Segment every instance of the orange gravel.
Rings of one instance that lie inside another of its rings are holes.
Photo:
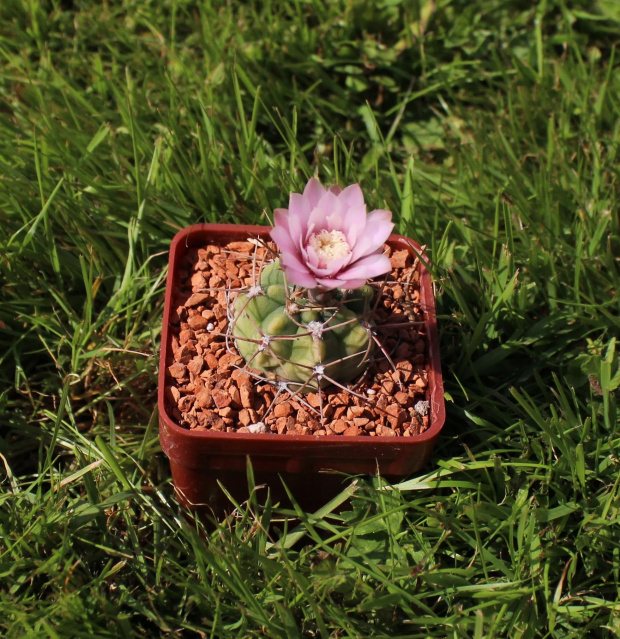
[[[228,325],[227,310],[238,289],[252,285],[252,266],[254,255],[258,261],[271,258],[271,250],[248,240],[222,246],[210,245],[190,252],[179,273],[180,286],[176,292],[171,331],[173,362],[168,367],[166,395],[169,411],[178,424],[189,429],[222,431],[305,435],[378,436],[411,436],[423,432],[429,425],[427,400],[426,351],[423,317],[419,304],[418,273],[411,254],[407,250],[393,251],[385,246],[393,267],[382,290],[379,282],[375,284],[380,298],[373,315],[376,335],[392,362],[377,347],[363,377],[350,385],[352,394],[333,385],[319,393],[292,394],[282,388],[260,380],[258,371],[244,370],[245,362],[238,354],[231,339],[225,337]]]

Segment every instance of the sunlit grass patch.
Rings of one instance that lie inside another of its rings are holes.
[[[236,636],[567,637],[614,636],[619,629],[618,365],[618,161],[620,89],[616,48],[620,18],[613,2],[444,2],[171,3],[4,0],[0,7],[0,599],[0,627],[7,636]],[[371,207],[397,212],[398,231],[426,245],[436,283],[448,420],[435,456],[424,473],[391,487],[362,477],[317,514],[283,510],[259,487],[235,517],[202,530],[177,509],[157,439],[155,388],[167,247],[177,229],[201,221],[262,223],[315,173],[325,183],[361,183]]]

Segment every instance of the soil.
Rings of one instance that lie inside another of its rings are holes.
[[[227,310],[237,291],[253,284],[252,263],[272,259],[274,247],[254,240],[243,242],[231,242],[223,246],[211,245],[189,251],[178,273],[179,288],[176,292],[171,321],[173,363],[168,366],[166,397],[169,412],[178,424],[189,429],[247,433],[265,433],[321,436],[328,435],[355,436],[417,436],[429,426],[426,364],[427,346],[420,300],[417,260],[406,250],[385,249],[392,263],[392,270],[386,279],[373,283],[377,290],[373,315],[376,334],[389,358],[377,347],[363,377],[348,385],[352,393],[333,385],[319,393],[293,394],[258,378],[259,372],[246,368],[231,339],[226,340],[228,320]]]

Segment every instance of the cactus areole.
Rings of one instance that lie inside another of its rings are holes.
[[[350,381],[362,373],[374,347],[371,316],[372,288],[365,283],[371,278],[390,271],[390,261],[383,253],[383,245],[394,227],[389,211],[376,210],[367,215],[363,195],[357,183],[346,188],[333,187],[326,189],[315,179],[310,179],[303,194],[291,193],[288,209],[277,209],[271,236],[278,246],[278,258],[264,268],[249,291],[239,294],[233,305],[231,332],[238,350],[249,366],[259,370],[268,378],[278,380],[294,391],[310,392],[334,383],[339,385]]]

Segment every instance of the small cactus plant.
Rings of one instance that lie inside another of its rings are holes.
[[[285,382],[291,390],[305,392],[322,388],[331,383],[342,385],[360,375],[374,348],[370,311],[374,291],[366,282],[371,278],[390,271],[390,261],[383,253],[383,245],[394,227],[389,211],[376,210],[367,215],[362,192],[357,183],[343,190],[338,187],[324,188],[316,179],[310,179],[303,194],[291,194],[289,209],[276,209],[271,236],[278,246],[280,256],[265,267],[248,291],[239,294],[233,304],[229,334],[235,341],[236,347],[249,366],[259,370],[269,379]]]
[[[370,330],[372,324],[369,317],[373,290],[369,285],[347,293],[338,292],[322,296],[320,302],[310,296],[295,296],[295,290],[287,285],[278,258],[262,270],[259,283],[247,292],[239,294],[234,303],[232,332],[238,351],[250,366],[259,370],[268,378],[287,381],[292,390],[309,391],[324,387],[332,380],[347,382],[361,374],[374,346]]]

